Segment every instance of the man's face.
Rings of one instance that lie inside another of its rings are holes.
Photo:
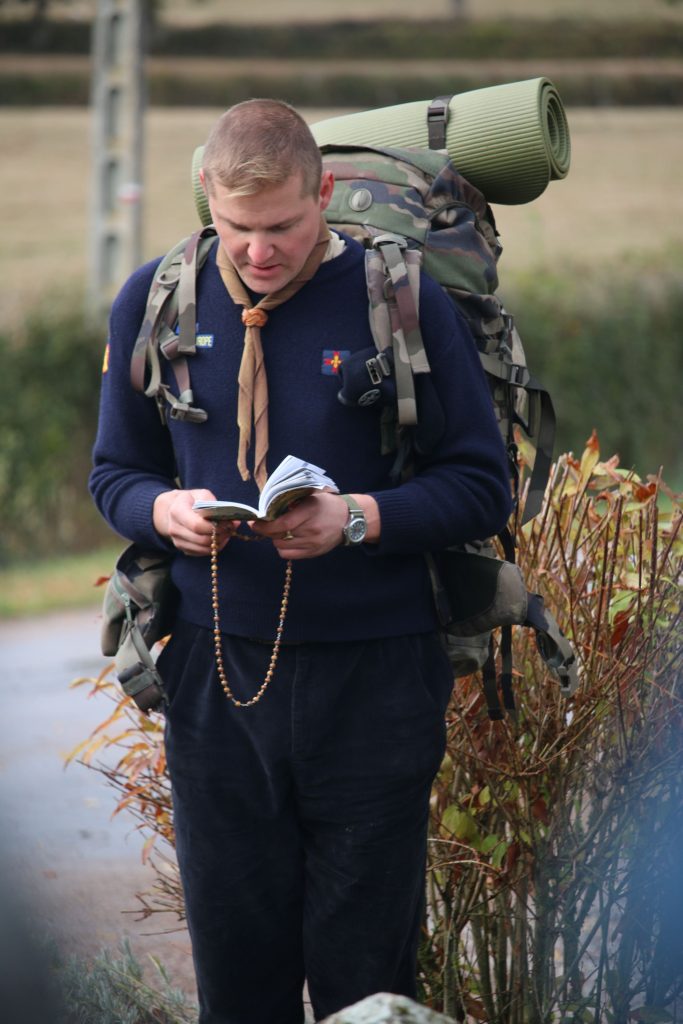
[[[272,293],[282,288],[298,275],[318,238],[321,212],[329,204],[334,184],[331,172],[325,170],[322,177],[319,195],[302,195],[302,177],[299,172],[281,185],[271,186],[249,196],[232,196],[225,187],[217,183],[207,195],[213,223],[217,231],[222,247],[247,287],[258,293]]]

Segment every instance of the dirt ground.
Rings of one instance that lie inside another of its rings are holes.
[[[0,621],[0,801],[0,897],[17,899],[37,943],[51,938],[64,956],[73,955],[88,960],[106,949],[114,953],[126,937],[151,983],[160,980],[150,957],[157,957],[169,972],[173,985],[194,998],[196,994],[188,935],[172,915],[156,915],[146,921],[138,919],[136,893],[151,889],[155,876],[150,866],[141,864],[142,840],[130,815],[112,816],[116,796],[101,774],[73,761],[65,770],[65,756],[107,716],[111,708],[100,698],[88,699],[88,688],[69,688],[75,677],[97,675],[104,663],[99,651],[99,607],[33,619]]]
[[[44,870],[39,877],[29,878],[27,873],[24,891],[31,894],[37,934],[54,940],[61,954],[89,961],[95,955],[106,949],[114,955],[124,939],[128,941],[150,984],[159,986],[160,978],[152,958],[159,960],[169,974],[172,986],[181,989],[192,1001],[197,998],[189,939],[186,930],[172,918],[166,921],[153,918],[145,921],[135,914],[136,906],[134,892],[150,887],[152,877],[149,869],[117,857],[91,864],[85,869],[79,864],[64,865],[58,870]]]
[[[136,894],[151,890],[156,876],[151,867],[142,863],[143,838],[135,831],[135,819],[125,813],[112,817],[117,796],[101,774],[73,760],[65,770],[65,757],[108,716],[112,708],[102,696],[89,697],[90,687],[71,687],[75,678],[94,678],[105,664],[99,649],[100,607],[24,619],[0,620],[0,820],[0,1021],[4,1024],[51,1024],[47,1019],[8,1016],[3,1001],[6,965],[7,919],[17,918],[37,951],[46,940],[52,940],[63,957],[73,955],[86,963],[106,949],[113,956],[126,938],[151,987],[162,987],[153,957],[163,965],[173,988],[181,989],[193,1004],[196,994],[189,936],[174,914],[156,914],[142,921]],[[101,762],[114,764],[118,754],[101,750]]]

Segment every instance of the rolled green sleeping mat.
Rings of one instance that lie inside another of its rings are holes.
[[[202,185],[199,175],[202,165],[204,146],[198,146],[194,151],[192,159],[191,170],[191,180],[195,207],[199,216],[200,221],[203,226],[207,226],[212,223],[212,219],[207,198]]]
[[[455,95],[451,98],[445,136],[448,153],[459,172],[481,191],[488,202],[511,205],[528,203],[538,197],[551,181],[564,178],[569,171],[571,150],[567,118],[558,92],[547,78],[538,78],[479,89]],[[423,100],[325,119],[310,126],[318,145],[369,145],[394,147],[428,147],[427,110],[432,100]]]
[[[446,149],[460,173],[481,191],[488,202],[515,205],[531,202],[543,192],[550,181],[564,178],[569,170],[571,149],[568,123],[560,97],[552,83],[545,77],[475,90],[453,96],[450,101],[446,134]],[[325,119],[310,126],[318,145],[367,145],[428,148],[427,110],[432,100],[423,100]],[[194,152],[192,162],[192,186],[196,207],[202,224],[207,225],[211,220],[208,204],[199,179],[204,146],[198,146]]]

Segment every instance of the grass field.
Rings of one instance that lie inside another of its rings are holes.
[[[0,620],[30,615],[39,615],[56,610],[101,605],[104,590],[94,584],[97,580],[110,572],[123,547],[123,542],[87,554],[66,556],[17,565],[0,569]]]
[[[280,21],[321,22],[328,20],[369,20],[377,18],[402,18],[421,19],[449,17],[458,9],[464,10],[468,17],[479,19],[507,17],[565,17],[610,18],[614,17],[683,18],[683,8],[660,0],[577,0],[504,0],[464,0],[460,5],[454,0],[377,0],[274,0],[263,0],[257,5],[244,4],[239,0],[164,0],[161,11],[163,20],[186,25],[204,22],[264,23]],[[70,18],[89,18],[95,8],[94,0],[72,0],[64,4],[53,0],[49,11]],[[10,0],[3,5],[3,17],[26,16],[26,3]]]
[[[680,187],[680,168],[683,157],[683,109],[572,109],[568,112],[572,138],[572,166],[567,180],[552,183],[535,203],[519,207],[496,206],[495,211],[505,250],[501,265],[501,279],[566,259],[598,275],[601,267],[642,254],[658,259],[663,250],[683,247],[683,191]],[[90,178],[89,115],[81,109],[0,108],[0,136],[4,142],[0,173],[0,222],[3,226],[3,243],[0,253],[0,314],[3,325],[18,321],[50,290],[60,294],[81,288],[87,273],[87,245]],[[195,146],[203,142],[217,109],[152,109],[147,116],[144,257],[151,258],[193,230],[197,224],[190,184],[190,162]],[[338,111],[307,111],[311,122]]]

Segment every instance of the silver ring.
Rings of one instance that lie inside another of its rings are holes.
[[[294,537],[293,533],[289,530],[283,535],[283,540],[290,540],[294,539]]]

